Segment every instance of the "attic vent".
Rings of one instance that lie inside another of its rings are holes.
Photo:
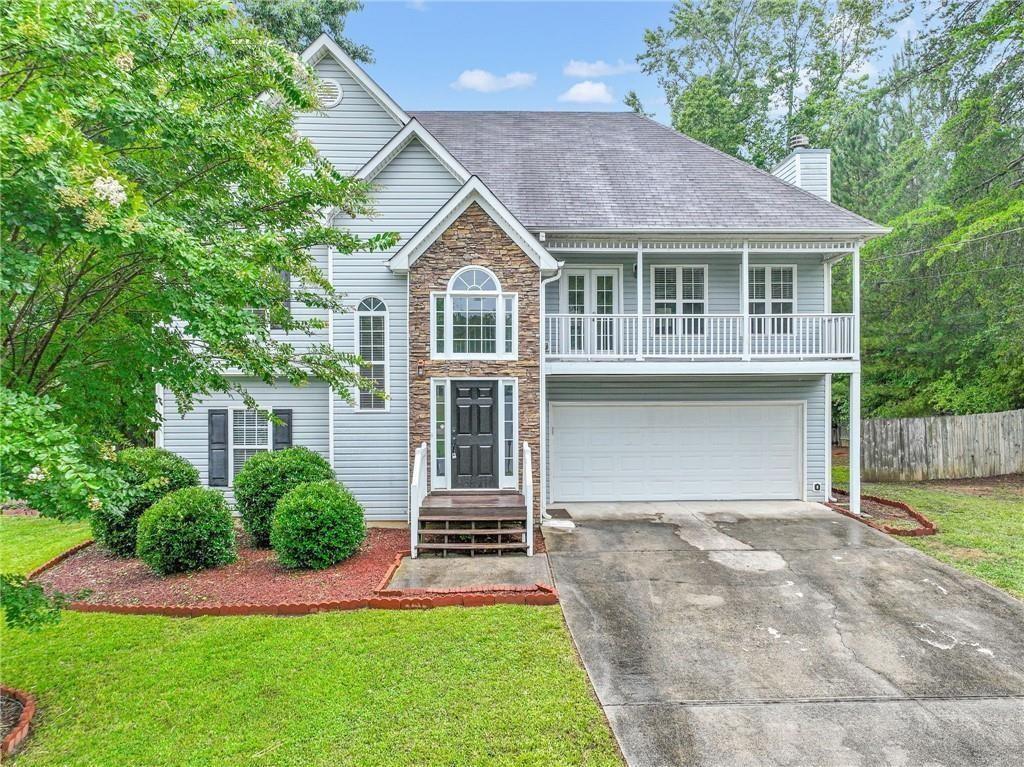
[[[789,141],[789,149],[792,150],[800,148],[810,148],[810,143],[809,138],[803,134],[796,134],[791,137]]]
[[[320,79],[317,84],[317,95],[320,106],[325,109],[329,109],[335,107],[341,102],[343,95],[343,91],[339,81],[332,79]]]

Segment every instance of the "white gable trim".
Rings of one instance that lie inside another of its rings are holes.
[[[470,179],[470,174],[464,166],[414,118],[413,118],[372,157],[363,166],[355,175],[359,180],[370,181],[388,165],[414,139],[418,139],[438,161],[443,166],[461,183],[465,184]]]
[[[397,122],[402,125],[409,122],[410,116],[339,46],[328,34],[323,33],[301,54],[301,60],[312,67],[326,55],[331,55],[381,106]]]
[[[387,263],[393,272],[402,273],[407,272],[411,266],[471,204],[476,202],[531,259],[543,271],[557,271],[559,264],[486,186],[478,177],[472,176],[420,229]]]

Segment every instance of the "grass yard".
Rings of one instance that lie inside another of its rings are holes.
[[[18,767],[42,765],[224,765],[621,765],[614,742],[573,650],[558,607],[498,606],[472,609],[450,608],[421,611],[362,611],[289,618],[258,617],[179,619],[161,617],[66,613],[60,624],[33,634],[3,629],[3,682],[38,695],[38,723],[24,752],[14,760]],[[17,560],[25,570],[50,557],[20,551],[46,538],[32,524],[4,525],[4,564]],[[71,544],[77,535],[63,529]]]
[[[995,485],[981,493],[967,489],[938,483],[918,482],[910,483],[862,484],[862,492],[904,501],[933,521],[939,529],[938,535],[919,538],[901,538],[902,541],[931,555],[942,561],[982,579],[1020,598],[1024,598],[1024,491]],[[835,456],[833,474],[835,483],[845,489],[848,485],[848,467]]]
[[[63,522],[50,518],[19,516],[0,516],[0,572],[17,572],[26,573],[43,564],[72,546],[91,537],[91,532],[87,522]]]

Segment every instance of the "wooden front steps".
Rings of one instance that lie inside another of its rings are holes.
[[[474,556],[478,554],[501,554],[508,551],[527,551],[526,533],[528,517],[523,494],[513,491],[477,492],[430,492],[421,505],[419,514],[418,549],[422,552],[447,556],[449,552]]]

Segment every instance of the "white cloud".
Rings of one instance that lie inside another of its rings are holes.
[[[514,89],[530,88],[537,80],[535,73],[513,72],[500,76],[483,69],[470,69],[462,72],[451,87],[457,90],[469,90],[484,93],[491,93]]]
[[[568,77],[581,78],[590,78],[612,76],[638,71],[639,65],[627,63],[620,58],[615,64],[609,64],[602,60],[591,62],[573,59],[568,62],[563,69],[563,74]]]
[[[406,6],[414,10],[421,11],[426,10],[426,0],[408,0]]]
[[[562,102],[585,103],[597,103],[608,104],[614,102],[614,98],[607,84],[588,80],[575,84],[559,96],[558,100]]]
[[[920,31],[920,26],[917,21],[913,16],[909,16],[898,22],[894,29],[894,36],[902,42],[916,35]]]

